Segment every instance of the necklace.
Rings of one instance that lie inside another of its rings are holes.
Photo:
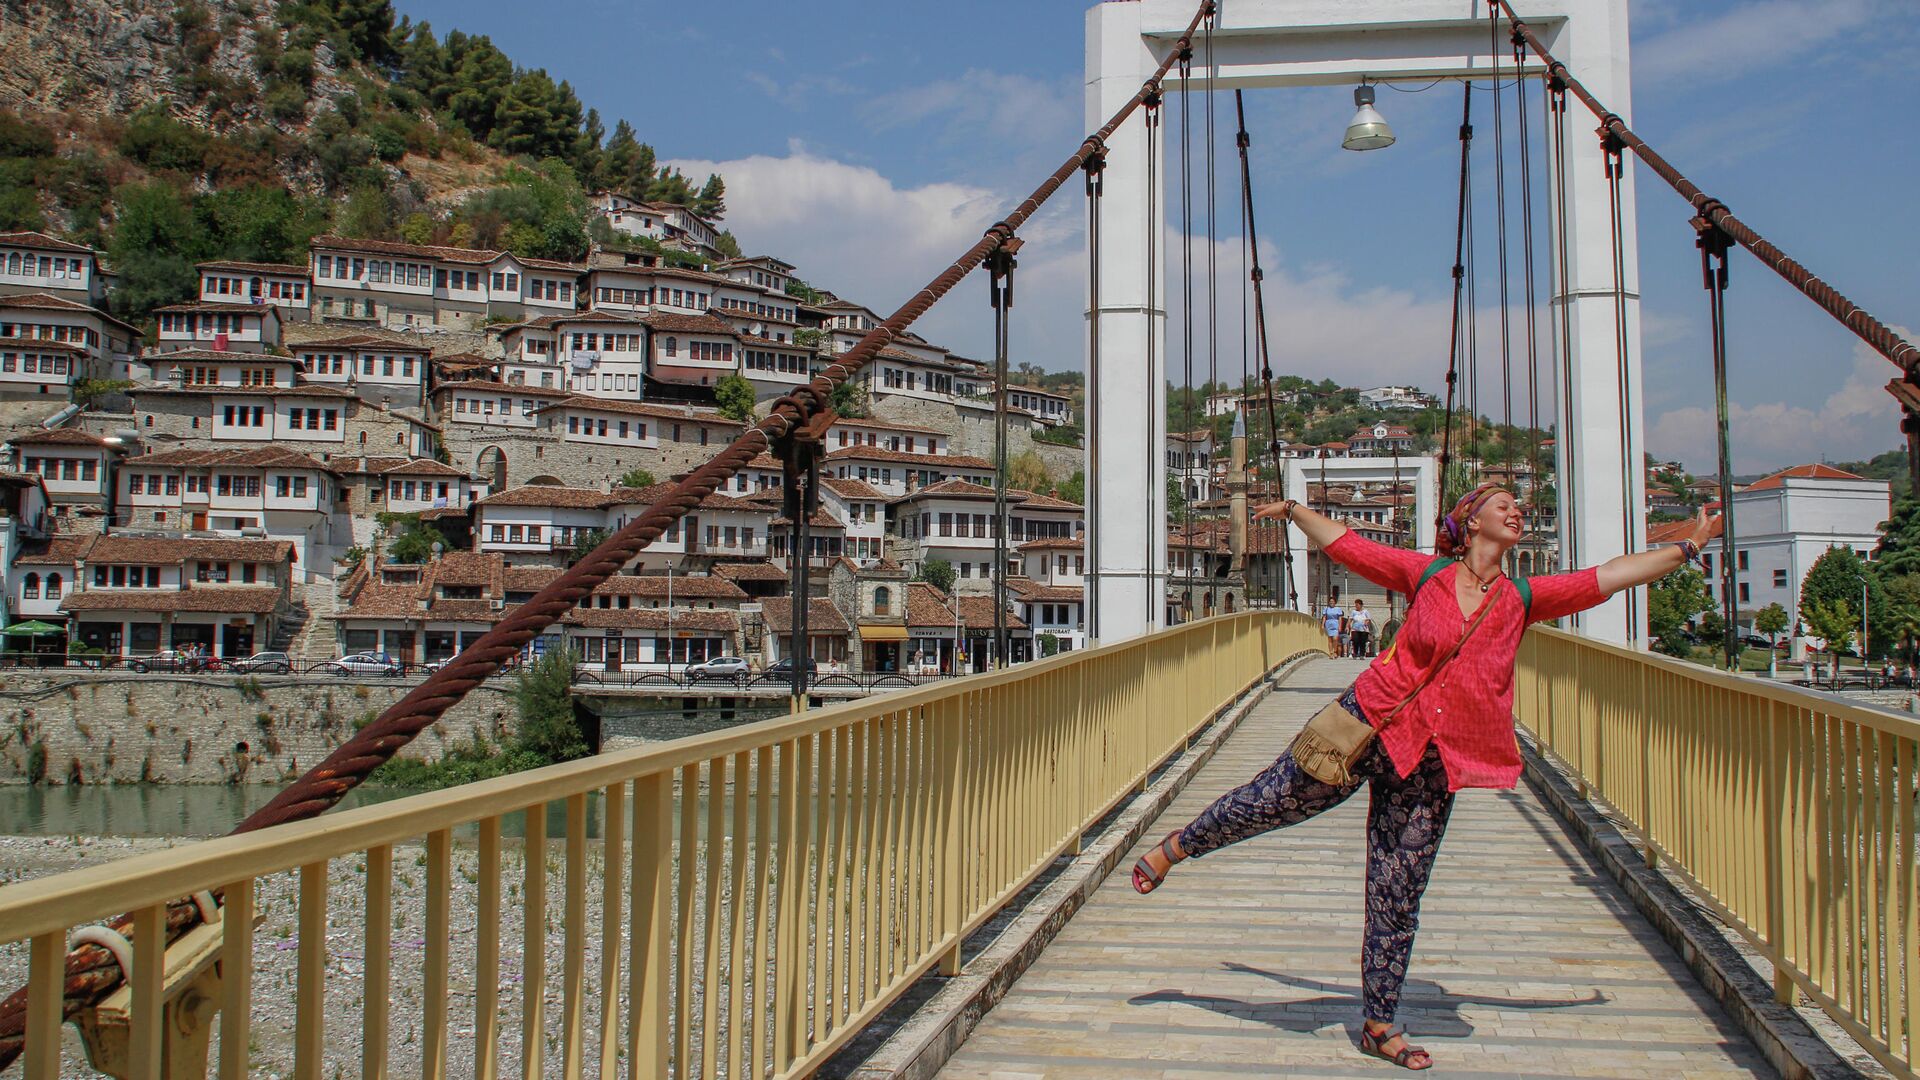
[[[1490,578],[1481,578],[1471,567],[1463,561],[1463,565],[1479,584],[1479,591],[1485,593],[1489,591],[1492,584],[1498,581],[1503,576],[1503,572],[1496,566],[1494,573]]]

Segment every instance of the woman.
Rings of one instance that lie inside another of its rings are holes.
[[[1598,605],[1614,592],[1655,581],[1697,556],[1712,522],[1702,510],[1690,538],[1671,547],[1620,556],[1594,568],[1531,579],[1519,588],[1501,570],[1504,555],[1523,537],[1523,512],[1511,492],[1487,483],[1466,494],[1442,522],[1441,550],[1455,560],[1428,576],[1436,557],[1372,542],[1293,500],[1263,507],[1256,517],[1288,519],[1330,558],[1387,590],[1410,595],[1409,608],[1391,649],[1373,661],[1340,698],[1341,706],[1378,730],[1347,785],[1337,786],[1314,779],[1284,754],[1249,783],[1225,795],[1185,827],[1170,834],[1135,865],[1134,887],[1145,894],[1159,885],[1173,864],[1314,816],[1346,800],[1363,781],[1371,784],[1367,832],[1366,925],[1362,955],[1364,1020],[1359,1049],[1414,1071],[1432,1067],[1433,1057],[1392,1028],[1418,922],[1418,909],[1457,790],[1473,787],[1512,788],[1523,769],[1511,725],[1515,655],[1527,623],[1559,618]]]

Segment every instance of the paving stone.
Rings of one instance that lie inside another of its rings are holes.
[[[1366,792],[1318,818],[1184,864],[1149,898],[1132,893],[1131,858],[1275,759],[1302,723],[1361,670],[1357,661],[1319,661],[1303,669],[1254,711],[1133,853],[984,1021],[940,1074],[955,1080],[1066,1080],[1079,1077],[1208,1080],[1250,1076],[1335,1077],[1395,1075],[1392,1066],[1357,1053]],[[1696,983],[1684,964],[1530,791],[1461,793],[1425,902],[1400,1020],[1437,1058],[1432,1077],[1704,1077],[1772,1076],[1761,1054]]]

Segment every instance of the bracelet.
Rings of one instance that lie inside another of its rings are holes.
[[[1698,561],[1700,557],[1700,547],[1690,539],[1684,538],[1678,541],[1677,546],[1683,554],[1683,566]]]
[[[1288,499],[1283,501],[1283,518],[1291,524],[1294,511],[1299,505],[1297,500]]]

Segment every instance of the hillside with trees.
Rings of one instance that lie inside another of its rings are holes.
[[[154,306],[192,296],[194,261],[216,258],[303,263],[309,238],[319,233],[509,250],[521,256],[576,259],[588,250],[586,192],[607,187],[647,200],[691,206],[711,220],[725,214],[725,184],[717,174],[698,181],[658,164],[656,152],[624,118],[611,125],[582,103],[566,79],[518,65],[487,37],[395,19],[389,0],[68,0],[55,15],[24,5],[0,5],[0,43],[10,61],[0,79],[0,230],[36,229],[101,248],[120,277],[115,313],[139,320]]]

